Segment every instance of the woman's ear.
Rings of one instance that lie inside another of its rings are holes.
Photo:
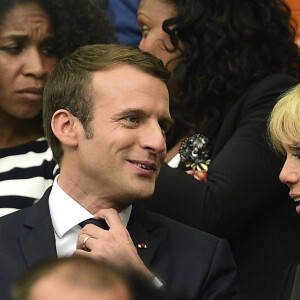
[[[77,138],[78,134],[78,122],[77,118],[72,115],[69,111],[64,109],[59,109],[61,110],[58,110],[53,114],[51,124],[52,130],[54,134],[62,144],[71,147],[76,147],[78,144]]]

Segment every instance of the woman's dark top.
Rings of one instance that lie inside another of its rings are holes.
[[[244,94],[228,108],[218,124],[211,131],[210,139],[212,147],[211,162],[208,172],[209,182],[199,182],[181,170],[163,166],[158,178],[154,195],[141,203],[145,207],[184,223],[227,239],[230,243],[235,257],[239,272],[238,279],[242,294],[242,299],[269,300],[277,300],[279,287],[283,271],[290,262],[299,257],[300,249],[300,219],[295,210],[295,204],[288,194],[288,188],[280,182],[278,177],[285,159],[274,153],[267,141],[266,132],[267,119],[274,105],[283,92],[298,83],[292,76],[281,74],[275,74],[267,77],[248,88]]]

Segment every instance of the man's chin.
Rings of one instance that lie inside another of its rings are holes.
[[[139,193],[134,193],[134,194],[131,199],[135,202],[148,198],[153,195],[154,191],[154,186],[152,189],[148,189],[140,190]]]

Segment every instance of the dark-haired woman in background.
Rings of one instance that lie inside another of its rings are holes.
[[[52,184],[56,170],[51,151],[48,146],[43,133],[41,118],[42,96],[45,84],[53,68],[58,60],[82,45],[100,43],[107,43],[113,39],[113,34],[105,18],[105,14],[98,10],[86,0],[0,0],[0,7],[0,215],[31,205],[35,199],[39,199],[47,187]]]
[[[270,150],[266,137],[267,118],[280,95],[298,82],[296,77],[300,70],[299,48],[294,43],[295,31],[290,22],[290,10],[281,0],[190,0],[141,0],[137,18],[143,36],[139,47],[162,59],[172,73],[172,78],[169,84],[171,98],[170,105],[175,124],[167,134],[168,156],[167,162],[174,167],[164,166],[158,179],[154,196],[143,203],[146,207],[189,225],[212,233],[225,238],[230,242],[239,270],[239,283],[242,293],[242,299],[277,299],[279,282],[285,266],[292,260],[298,257],[300,250],[300,221],[295,213],[293,201],[289,197],[286,188],[279,182],[278,177],[283,161]],[[188,171],[201,181],[187,174],[185,164],[181,161],[178,166],[180,147],[183,140],[193,134],[204,134],[209,140],[210,156],[204,159],[208,166],[199,165],[205,172]]]

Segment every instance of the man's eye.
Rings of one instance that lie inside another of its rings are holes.
[[[129,116],[125,118],[125,120],[131,123],[138,123],[138,117],[134,116]]]
[[[159,124],[164,135],[165,135],[172,125],[172,123],[168,121],[165,122],[165,121],[161,122]]]

